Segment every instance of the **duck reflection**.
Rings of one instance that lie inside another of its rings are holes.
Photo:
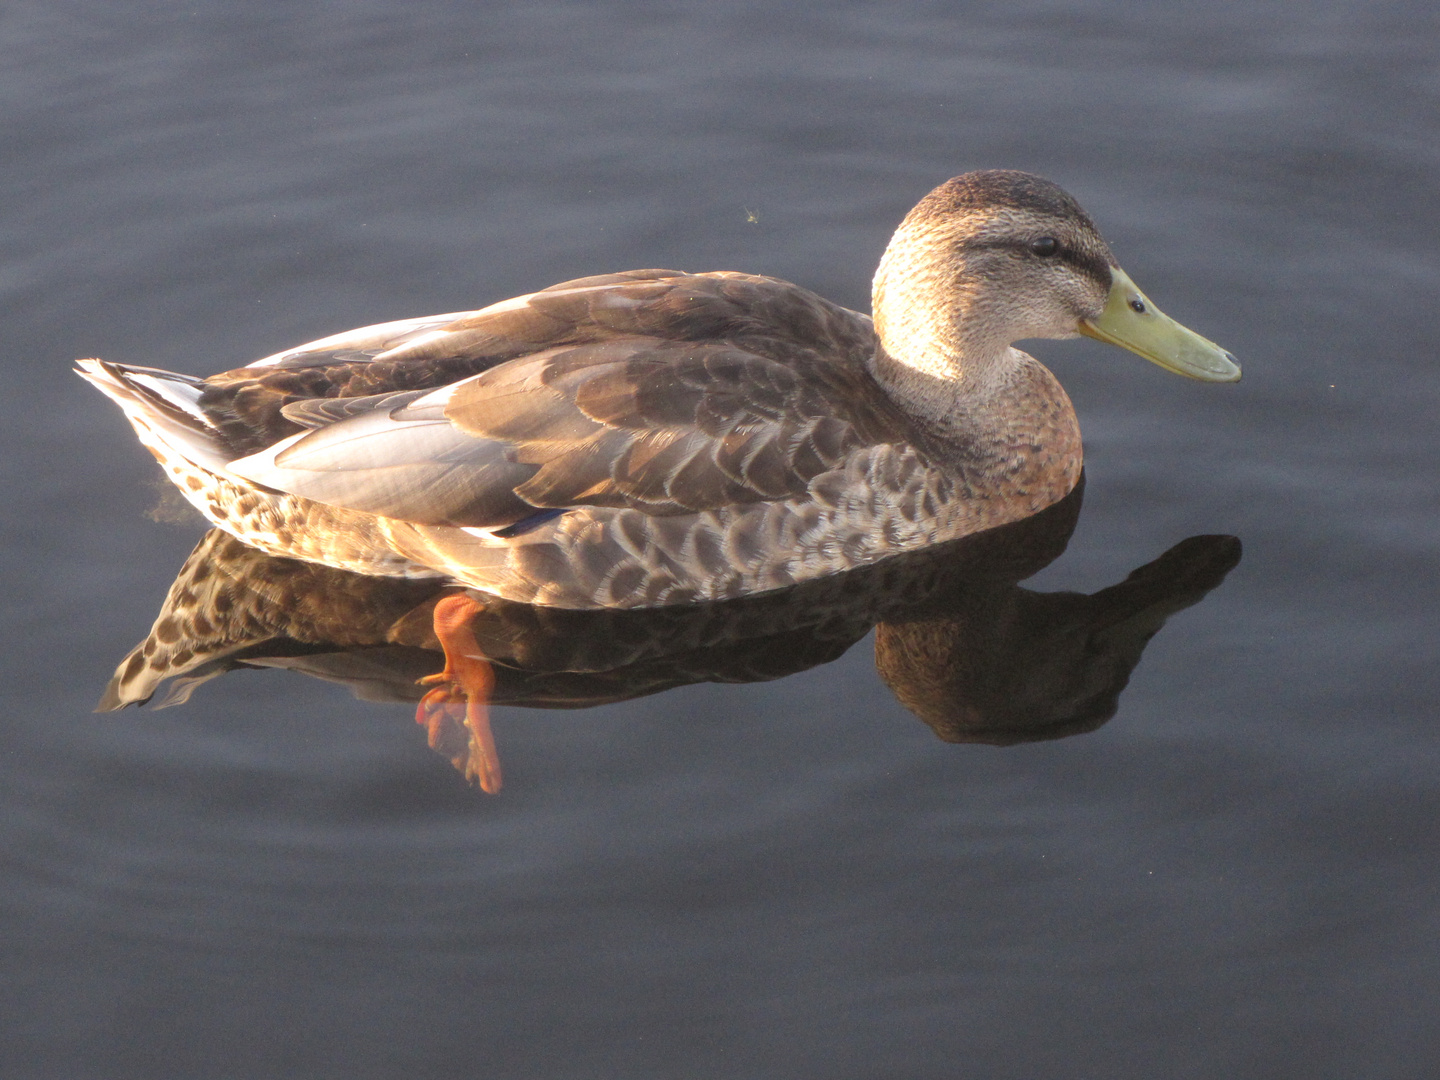
[[[876,666],[897,699],[947,741],[1004,744],[1056,738],[1091,731],[1109,719],[1146,645],[1171,615],[1200,601],[1240,560],[1240,542],[1229,536],[1191,536],[1113,586],[1093,594],[1032,592],[1017,585],[1063,552],[1077,519],[1082,494],[1074,494],[1033,518],[867,568],[742,600],[646,610],[578,611],[524,605],[490,598],[462,604],[467,631],[485,659],[491,704],[548,708],[580,708],[622,701],[697,682],[754,682],[775,679],[832,661],[874,629]],[[474,593],[429,582],[367,577],[307,562],[270,557],[215,529],[201,540],[177,576],[149,636],[120,663],[101,700],[100,711],[155,700],[155,708],[184,703],[201,683],[238,668],[283,668],[344,684],[365,701],[422,702],[418,714],[433,747],[488,790],[499,786],[498,768],[487,778],[488,725],[468,724],[463,696],[425,690],[446,658],[435,633],[435,608]]]

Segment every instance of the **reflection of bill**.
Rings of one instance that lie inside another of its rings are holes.
[[[649,610],[578,612],[482,599],[466,628],[494,675],[488,703],[545,708],[580,708],[630,699],[697,682],[751,682],[775,679],[834,660],[874,628],[877,668],[898,699],[948,741],[1007,743],[1059,737],[1093,730],[1114,714],[1119,697],[1146,644],[1170,615],[1201,600],[1240,559],[1240,543],[1230,536],[1191,537],[1113,586],[1092,595],[1032,592],[1016,585],[1062,553],[1079,512],[1080,489],[1074,495],[1034,518],[874,567],[743,600]],[[157,707],[184,702],[199,684],[238,667],[282,667],[344,684],[367,700],[418,702],[427,691],[418,682],[438,666],[433,610],[462,592],[428,583],[369,577],[263,554],[216,530],[204,537],[182,569],[148,638],[120,664],[99,706],[103,711],[146,702],[171,680]],[[479,750],[463,705],[422,711],[433,746],[474,777]]]

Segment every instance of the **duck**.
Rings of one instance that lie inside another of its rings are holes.
[[[1075,199],[1050,180],[1012,169],[960,174],[930,191],[902,220],[879,261],[869,317],[781,279],[729,271],[634,270],[575,279],[476,310],[388,322],[332,335],[207,378],[94,359],[77,360],[77,371],[116,403],[183,496],[213,524],[260,551],[368,575],[442,581],[505,601],[563,608],[645,608],[721,601],[767,593],[1019,521],[1063,499],[1078,483],[1084,461],[1077,414],[1055,375],[1013,342],[1084,335],[1124,348],[1174,373],[1209,382],[1236,382],[1241,368],[1229,352],[1163,314],[1119,266],[1097,228]],[[436,607],[435,634],[457,661],[472,647],[463,626],[483,599]],[[442,701],[483,695],[483,674],[457,679],[449,662],[436,687]]]

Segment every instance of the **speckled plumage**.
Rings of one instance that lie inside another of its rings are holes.
[[[259,549],[362,573],[449,579],[513,601],[563,607],[648,607],[729,598],[774,590],[1015,521],[1053,504],[1074,487],[1082,467],[1078,426],[1065,391],[1041,364],[1008,346],[1015,336],[1058,336],[1103,305],[1107,249],[1079,208],[1052,183],[1017,173],[985,173],[943,184],[905,220],[876,279],[877,323],[787,282],[742,274],[646,270],[581,279],[476,311],[387,324],[339,334],[205,380],[90,360],[81,373],[117,401],[185,496],[214,523]],[[1023,246],[1037,231],[1062,236],[1074,258],[1040,264]]]

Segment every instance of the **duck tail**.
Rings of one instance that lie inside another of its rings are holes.
[[[214,473],[223,473],[226,465],[234,456],[218,426],[208,417],[201,404],[205,380],[160,369],[116,364],[93,358],[78,360],[76,371],[118,405],[133,425],[141,442],[165,464],[178,459]]]

